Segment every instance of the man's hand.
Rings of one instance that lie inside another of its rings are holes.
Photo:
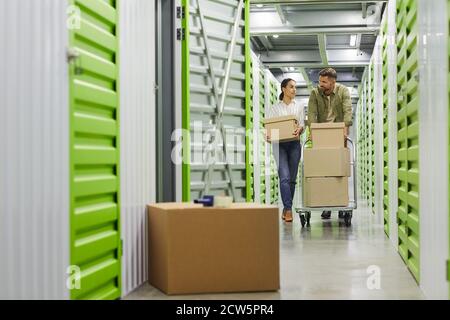
[[[344,138],[347,139],[345,138],[349,137],[349,127],[346,126],[344,132]]]

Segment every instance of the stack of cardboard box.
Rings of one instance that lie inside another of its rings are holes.
[[[330,206],[343,207],[348,205],[348,178],[350,175],[350,160],[349,151],[345,146],[344,131],[345,127],[344,123],[313,123],[311,126],[311,134],[313,142],[313,147],[309,149],[304,149],[304,205],[308,207],[326,207]]]

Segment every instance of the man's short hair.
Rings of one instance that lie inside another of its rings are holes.
[[[336,80],[337,80],[337,73],[335,69],[331,68],[324,68],[326,69],[322,69],[319,73],[319,76],[327,76]]]

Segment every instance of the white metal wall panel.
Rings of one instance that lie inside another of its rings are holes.
[[[381,37],[378,35],[375,45],[373,54],[374,64],[374,83],[372,84],[374,87],[374,124],[375,160],[375,198],[373,199],[375,202],[375,206],[376,222],[383,223],[384,216],[383,203],[383,190],[384,186],[383,159],[384,155],[383,144],[383,99],[382,101],[383,94],[381,53],[382,47]]]
[[[174,88],[175,95],[174,99],[175,107],[175,117],[174,121],[175,125],[175,133],[173,133],[172,139],[176,144],[181,145],[182,139],[182,135],[181,131],[182,127],[182,42],[174,37],[174,44],[173,42],[174,50],[174,65],[175,73],[174,82],[175,90]],[[175,198],[176,202],[182,202],[182,163],[174,163],[175,171]],[[182,27],[182,23],[181,19],[175,19],[174,26],[175,30]],[[176,8],[181,6],[181,0],[174,0],[174,10],[173,15],[176,16]]]
[[[260,117],[260,64],[258,59],[255,53],[251,52],[251,57],[253,65],[252,71],[253,91],[252,90],[253,98],[253,122],[254,126],[252,131],[253,137],[253,152],[254,174],[254,180],[253,184],[254,188],[254,202],[259,203],[262,201],[260,196],[261,190],[261,183],[260,148],[262,136],[261,136],[259,131]]]
[[[398,248],[398,225],[397,221],[398,199],[398,176],[397,178],[398,168],[397,156],[398,152],[397,143],[397,62],[396,31],[396,0],[389,0],[387,9],[388,37],[388,90],[388,120],[389,126],[388,130],[389,148],[389,205],[390,219],[389,223],[390,239],[396,249]]]
[[[67,299],[69,294],[66,284],[66,272],[69,262],[69,139],[68,71],[65,52],[68,45],[68,32],[66,26],[67,0],[24,0],[18,1],[0,0],[1,48],[0,55],[0,148],[2,155],[0,163],[0,299]]]
[[[419,222],[420,226],[420,286],[428,299],[448,299],[448,289],[446,263],[448,256],[448,224],[448,144],[448,83],[447,79],[448,71],[448,33],[447,0],[428,1],[418,0],[418,47],[420,86],[419,130],[420,134],[419,154],[420,170],[419,176],[420,186],[420,210],[422,217]]]
[[[123,245],[122,274],[122,295],[125,295],[147,280],[147,225],[146,204],[155,201],[155,149],[155,94],[154,89],[155,80],[155,2],[146,0],[122,1],[119,8],[120,20],[120,67],[121,139],[120,143],[121,153],[121,218]]]

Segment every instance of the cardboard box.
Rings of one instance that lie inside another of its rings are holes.
[[[304,187],[304,205],[308,207],[325,207],[329,206],[344,207],[348,206],[348,177],[323,177],[321,178],[305,178]]]
[[[345,140],[344,135],[345,123],[311,123],[311,135],[313,144],[313,148],[337,148],[344,147]]]
[[[271,141],[275,142],[276,141],[283,142],[299,140],[299,137],[294,137],[293,132],[299,127],[298,121],[296,117],[292,115],[289,116],[277,117],[266,119],[264,121],[265,128],[271,138]]]
[[[318,149],[314,148],[306,148],[304,151],[304,177],[350,177],[350,156],[349,149],[345,148],[322,148]]]
[[[163,203],[148,205],[149,227],[148,245],[149,251],[149,283],[168,294],[228,292],[273,291],[280,289],[279,264],[279,211],[277,207],[250,203],[234,204],[229,208],[205,208],[200,205],[185,203]]]

